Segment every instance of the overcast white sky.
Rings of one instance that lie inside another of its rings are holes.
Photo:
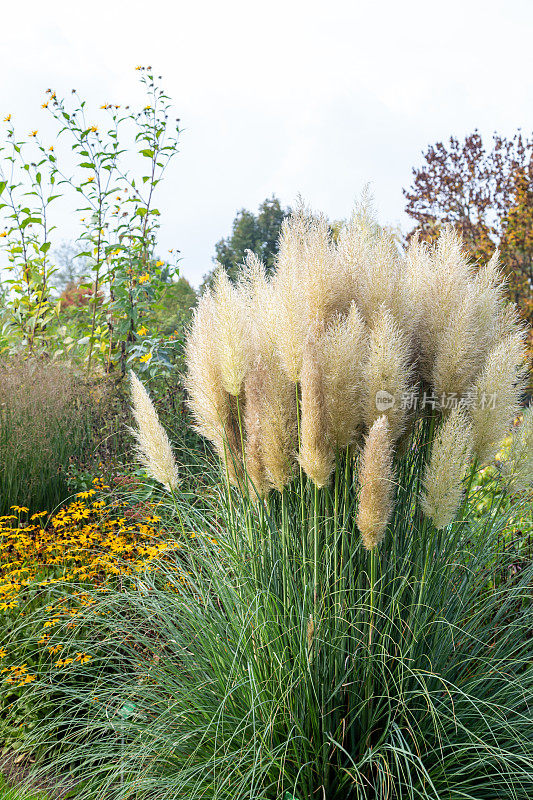
[[[484,135],[533,130],[533,2],[529,0],[415,0],[368,2],[357,0],[218,0],[127,0],[18,0],[2,1],[0,30],[0,115],[11,113],[22,134],[41,125],[44,112],[39,109],[47,86],[67,94],[73,86],[95,106],[110,101],[125,103],[136,98],[136,64],[151,64],[166,86],[184,126],[180,153],[167,176],[158,204],[163,213],[162,250],[176,246],[182,252],[182,273],[196,285],[211,265],[215,241],[229,233],[235,213],[244,206],[253,210],[273,192],[289,205],[300,192],[311,205],[334,218],[346,217],[365,183],[370,182],[381,221],[408,227],[401,188],[410,183],[411,166],[421,162],[421,152],[430,143],[479,128]]]

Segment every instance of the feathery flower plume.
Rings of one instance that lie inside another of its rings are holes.
[[[487,351],[486,343],[482,338],[470,285],[465,290],[462,300],[450,313],[446,326],[439,334],[430,382],[437,395],[454,394],[462,395],[475,379],[484,362]]]
[[[433,442],[430,460],[425,470],[422,501],[422,510],[433,522],[436,528],[440,529],[450,524],[454,519],[461,502],[463,491],[462,483],[471,453],[472,426],[464,410],[457,405],[449,414],[441,425]]]
[[[275,357],[278,361],[276,332],[281,326],[272,283],[267,276],[265,266],[257,256],[248,250],[237,284],[246,305],[246,310],[252,354],[259,355],[268,363]]]
[[[302,367],[303,353],[308,335],[318,336],[337,313],[347,313],[352,298],[347,281],[342,279],[342,267],[337,258],[336,249],[332,241],[329,223],[324,216],[314,216],[301,205],[282,225],[276,271],[272,281],[273,295],[277,321],[274,330],[280,361],[290,380],[297,382]]]
[[[356,522],[361,534],[365,549],[370,550],[379,545],[383,538],[393,510],[394,487],[393,460],[393,450],[389,424],[386,416],[382,415],[373,424],[366,438],[360,466],[358,479],[360,488],[359,505]]]
[[[416,239],[409,248],[408,255],[420,268],[420,273],[415,280],[411,299],[412,307],[419,309],[417,338],[420,349],[419,364],[422,378],[427,382],[431,381],[435,359],[444,333],[449,326],[451,318],[458,315],[467,288],[472,278],[472,267],[465,254],[460,237],[456,234],[451,226],[445,226],[441,232],[436,245],[430,252],[430,258],[425,257],[425,250]],[[410,275],[414,276],[411,268]]]
[[[245,300],[243,293],[233,286],[224,268],[220,265],[213,281],[213,297],[216,307],[216,333],[218,345],[221,378],[224,389],[232,396],[239,396],[250,358],[249,337]]]
[[[505,305],[505,296],[506,280],[500,264],[499,252],[497,249],[487,264],[481,267],[472,282],[473,294],[476,301],[480,330],[483,338],[495,343],[495,338],[494,328]]]
[[[297,452],[297,417],[295,384],[291,383],[276,360],[272,359],[264,365],[261,423],[261,445],[262,457],[267,478],[273,486],[281,492],[286,484],[291,480]]]
[[[482,464],[492,459],[509,430],[514,419],[520,409],[520,401],[524,386],[524,373],[523,368],[525,356],[523,331],[519,330],[500,342],[489,352],[484,366],[472,389],[472,402],[470,412],[473,421],[474,453]]]
[[[269,487],[266,479],[261,447],[261,429],[263,378],[263,370],[260,363],[256,363],[250,369],[245,380],[245,412],[244,423],[246,435],[245,454],[245,467],[250,486],[250,494],[262,497],[268,492]]]
[[[346,287],[339,274],[339,267],[336,256],[336,250],[331,239],[331,230],[327,218],[323,215],[308,217],[307,229],[300,255],[302,266],[305,271],[305,279],[299,287],[305,299],[306,329],[315,334],[325,329],[331,319],[337,314],[344,313],[348,310],[352,298],[346,298]]]
[[[521,330],[526,337],[527,325],[520,316],[516,304],[508,302],[504,304],[499,313],[495,333],[496,342],[500,342]]]
[[[325,404],[329,418],[329,426],[334,443],[340,450],[349,446],[362,430],[363,422],[364,377],[363,371],[368,349],[368,337],[366,327],[356,305],[352,303],[348,316],[344,317],[338,316],[325,332],[319,342],[322,371],[323,375]]]
[[[233,482],[237,482],[242,455],[239,437],[237,435],[237,425],[230,402],[230,396],[222,384],[217,336],[216,315],[217,309],[211,292],[207,291],[202,296],[195,311],[186,346],[186,356],[187,372],[184,383],[188,393],[188,404],[193,416],[196,430],[212,442],[219,456],[225,464],[230,478]]]
[[[405,322],[405,308],[401,275],[401,265],[398,249],[391,233],[378,225],[375,220],[371,200],[365,195],[360,205],[356,207],[348,223],[340,232],[338,248],[338,264],[348,275],[339,276],[339,281],[347,281],[347,286],[350,290],[350,299],[354,298],[366,324],[369,325],[382,306],[386,306],[400,324]]]
[[[446,327],[442,330],[437,345],[431,381],[433,387],[438,394],[454,394],[462,395],[477,377],[491,348],[496,342],[498,320],[502,309],[504,284],[496,252],[490,260],[465,287],[464,294],[455,308],[451,309]]]
[[[365,366],[365,404],[364,413],[366,426],[370,429],[376,419],[385,413],[390,426],[390,434],[393,441],[398,439],[406,426],[406,413],[402,405],[402,399],[412,391],[412,368],[410,362],[410,350],[408,338],[399,327],[389,310],[383,307],[371,331],[368,357]]]
[[[302,467],[306,473],[319,488],[327,484],[334,465],[334,455],[327,423],[327,416],[324,395],[323,377],[317,352],[317,346],[315,340],[309,337],[304,352],[300,383],[301,393],[301,438],[299,460]]]
[[[257,357],[253,369],[260,376],[261,392],[260,436],[261,456],[265,474],[269,483],[281,492],[291,479],[296,458],[297,441],[296,388],[282,368],[277,347],[275,332],[280,326],[271,283],[267,278],[264,266],[256,256],[248,251],[243,272],[238,281],[248,299],[248,310],[253,350]]]
[[[272,301],[277,319],[273,331],[281,365],[289,378],[294,384],[298,381],[302,365],[303,352],[307,333],[305,325],[306,310],[301,288],[305,281],[305,267],[302,263],[302,251],[308,227],[303,210],[299,209],[282,223],[280,235],[276,269],[272,282]]]
[[[169,439],[159,420],[156,410],[144,386],[134,373],[130,372],[132,404],[133,415],[138,426],[138,430],[130,429],[137,442],[137,451],[140,462],[144,465],[149,475],[159,482],[169,491],[174,490],[179,483],[178,468],[175,461]]]
[[[507,479],[510,490],[514,492],[524,491],[533,485],[533,404],[530,404],[523,414],[522,422],[514,433],[507,460],[503,463],[502,474]]]

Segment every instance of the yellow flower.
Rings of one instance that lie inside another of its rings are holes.
[[[43,103],[41,107],[44,108],[42,109],[48,108],[48,102],[44,102],[46,103]]]
[[[1,234],[0,232],[0,237],[4,238],[5,237],[7,236],[7,232],[2,232]]]
[[[92,125],[89,130],[93,132],[97,132],[98,131],[98,127],[94,125]]]
[[[26,513],[30,510],[26,507],[21,507],[17,505],[14,505],[10,507],[13,510],[20,513],[26,512]]]
[[[137,70],[141,70],[144,68],[140,65],[139,65],[134,68]]]
[[[156,264],[157,267],[163,266],[164,264],[164,262],[160,260],[158,260]]]
[[[32,137],[36,137],[38,132],[38,130],[33,130],[35,131],[30,132],[29,136]]]
[[[148,332],[147,328],[143,326],[141,326],[138,331],[138,335],[143,336],[145,336]]]
[[[0,658],[4,658],[7,654],[7,652],[4,648],[0,648]]]
[[[75,660],[75,661],[79,661],[80,665],[85,663],[92,658],[91,657],[91,656],[85,653],[77,653]]]
[[[50,146],[49,149],[50,152],[53,152],[54,150],[54,146]]]
[[[93,182],[94,180],[94,176],[90,176],[88,179],[88,182]]]
[[[11,119],[11,114],[9,114],[4,118],[4,122],[9,122]]]
[[[150,278],[150,276],[146,273],[145,273],[140,276],[139,281],[141,284],[147,282]]]

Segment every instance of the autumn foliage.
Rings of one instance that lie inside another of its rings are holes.
[[[521,315],[531,324],[533,320],[533,139],[527,139],[519,132],[509,139],[495,134],[491,146],[486,147],[478,130],[460,140],[452,136],[448,143],[438,142],[425,151],[423,165],[413,168],[413,185],[404,191],[407,213],[417,224],[408,237],[418,234],[423,241],[435,242],[442,226],[449,223],[459,230],[474,259],[483,263],[498,247],[508,282],[509,298],[518,305]]]

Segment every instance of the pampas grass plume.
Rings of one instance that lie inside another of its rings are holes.
[[[412,377],[409,341],[400,328],[389,310],[383,307],[380,312],[371,331],[368,359],[365,365],[366,396],[364,413],[366,425],[370,429],[377,418],[383,413],[387,416],[393,441],[397,440],[405,428],[406,414],[403,405],[403,399],[413,391],[411,384]],[[387,409],[380,408],[380,400],[388,398],[390,404]]]
[[[473,422],[474,452],[481,463],[487,463],[494,457],[501,443],[509,431],[512,423],[520,409],[520,402],[524,384],[523,366],[525,357],[523,332],[519,330],[499,343],[489,352],[484,366],[472,390],[471,418]]]
[[[251,496],[258,495],[262,498],[268,491],[269,487],[266,478],[261,446],[262,386],[264,371],[260,363],[255,363],[248,372],[245,382],[245,408],[244,423],[246,436],[245,453],[245,467]]]
[[[454,519],[461,502],[463,492],[462,483],[471,453],[472,426],[465,411],[456,405],[441,425],[433,442],[430,459],[425,471],[423,487],[422,510],[433,522],[436,528],[440,529],[450,524]]]
[[[385,534],[388,523],[392,514],[394,497],[393,450],[389,424],[386,416],[382,415],[373,423],[365,442],[359,472],[359,482],[360,488],[359,505],[357,517],[357,525],[361,533],[365,549],[370,550],[379,545]]]
[[[310,338],[307,343],[304,352],[300,385],[301,391],[301,438],[299,460],[302,467],[306,473],[319,488],[327,484],[334,465],[334,455],[329,433],[324,394],[323,377],[317,352],[317,346],[314,339]]]
[[[217,308],[211,292],[207,291],[202,296],[195,311],[186,346],[186,358],[187,372],[184,383],[188,393],[188,405],[192,413],[196,430],[212,442],[219,456],[224,463],[231,480],[236,483],[240,472],[241,454],[240,442],[236,434],[230,395],[225,389],[222,382],[216,324]]]
[[[507,479],[510,490],[514,492],[524,491],[533,485],[533,403],[524,411],[522,422],[514,432],[508,457],[503,466],[502,471],[503,476]]]
[[[297,435],[296,386],[288,379],[275,357],[263,365],[261,424],[261,449],[266,475],[270,483],[281,492],[286,484],[291,480],[296,459]]]
[[[460,238],[451,226],[444,226],[434,248],[427,249],[415,238],[408,251],[407,258],[411,265],[410,275],[413,279],[411,301],[412,307],[418,310],[417,339],[420,351],[419,364],[422,378],[429,383],[432,379],[435,360],[443,342],[443,335],[450,325],[451,320],[458,315],[473,274],[472,267],[467,258]],[[413,267],[419,269],[416,275]]]
[[[325,332],[320,341],[320,352],[324,382],[324,393],[331,434],[336,445],[340,450],[348,447],[362,430],[363,411],[364,378],[363,371],[368,349],[368,332],[356,305],[352,303],[348,317],[339,316]]]
[[[176,488],[179,480],[178,469],[167,434],[161,424],[154,406],[144,386],[135,374],[131,371],[130,376],[133,413],[138,429],[132,431],[137,443],[137,451],[139,459],[146,469],[148,474],[170,491]]]
[[[250,359],[250,335],[244,294],[232,285],[225,269],[220,265],[215,275],[213,287],[213,295],[216,307],[216,338],[219,352],[220,374],[224,389],[232,396],[238,396],[244,380]]]

